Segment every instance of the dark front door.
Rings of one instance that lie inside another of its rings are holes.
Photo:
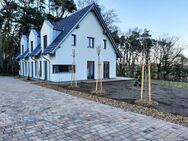
[[[94,61],[88,61],[87,64],[87,79],[94,79]]]
[[[47,61],[44,61],[44,79],[47,80]]]
[[[104,61],[103,68],[103,78],[109,78],[109,62],[108,61]]]
[[[27,65],[26,63],[26,73],[28,76],[29,78],[30,76],[30,63],[29,61]],[[28,69],[27,67],[28,65]]]
[[[31,62],[31,77],[33,77],[33,62]]]

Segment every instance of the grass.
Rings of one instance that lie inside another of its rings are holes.
[[[152,80],[152,83],[155,84],[161,85],[164,86],[171,86],[181,88],[188,88],[188,82],[175,82],[171,81],[157,80]]]
[[[0,73],[0,76],[15,76],[13,74],[7,73]]]

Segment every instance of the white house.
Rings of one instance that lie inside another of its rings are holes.
[[[31,30],[29,37],[29,42],[27,42],[26,36],[22,36],[21,43],[21,48],[23,44],[25,45],[24,51],[21,50],[20,55],[16,58],[19,59],[20,69],[20,75],[25,76],[29,76],[35,78],[56,82],[67,81],[71,81],[71,77],[72,73],[75,73],[76,79],[79,80],[97,79],[98,57],[96,51],[96,47],[101,46],[100,60],[102,64],[102,79],[116,78],[116,59],[121,55],[109,31],[106,26],[104,21],[101,15],[100,10],[96,4],[92,4],[58,22],[52,23],[46,20],[44,22],[40,31],[40,36],[36,30]],[[73,51],[75,51],[75,58],[73,61]],[[29,65],[22,65],[22,64],[24,62]],[[28,53],[29,51],[29,55],[23,55]],[[28,70],[30,71],[23,71]]]

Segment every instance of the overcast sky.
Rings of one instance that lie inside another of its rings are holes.
[[[130,28],[133,28],[138,27],[143,29],[146,28],[150,30],[154,38],[158,38],[161,35],[165,33],[166,34],[180,38],[180,44],[185,45],[187,45],[187,49],[188,47],[188,0],[98,0],[100,4],[105,5],[103,6],[107,9],[115,9],[116,12],[120,20],[116,23],[124,33],[125,32]],[[186,56],[188,56],[188,48],[185,52]]]

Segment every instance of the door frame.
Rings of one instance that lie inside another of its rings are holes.
[[[48,74],[47,67],[48,69],[47,65],[47,61],[44,61],[44,80],[47,80],[48,77],[47,72]]]
[[[31,62],[31,77],[35,76],[33,75],[34,71],[33,72],[34,67],[33,66],[33,62]]]
[[[87,80],[94,80],[95,78],[95,61],[87,61]],[[92,70],[90,70],[91,68],[91,63],[92,65]],[[93,74],[90,73],[93,72]],[[89,73],[89,74],[88,75],[88,73]]]
[[[109,79],[110,77],[110,62],[108,61],[104,61],[103,64],[103,78],[105,79]],[[106,74],[106,68],[108,70]]]

